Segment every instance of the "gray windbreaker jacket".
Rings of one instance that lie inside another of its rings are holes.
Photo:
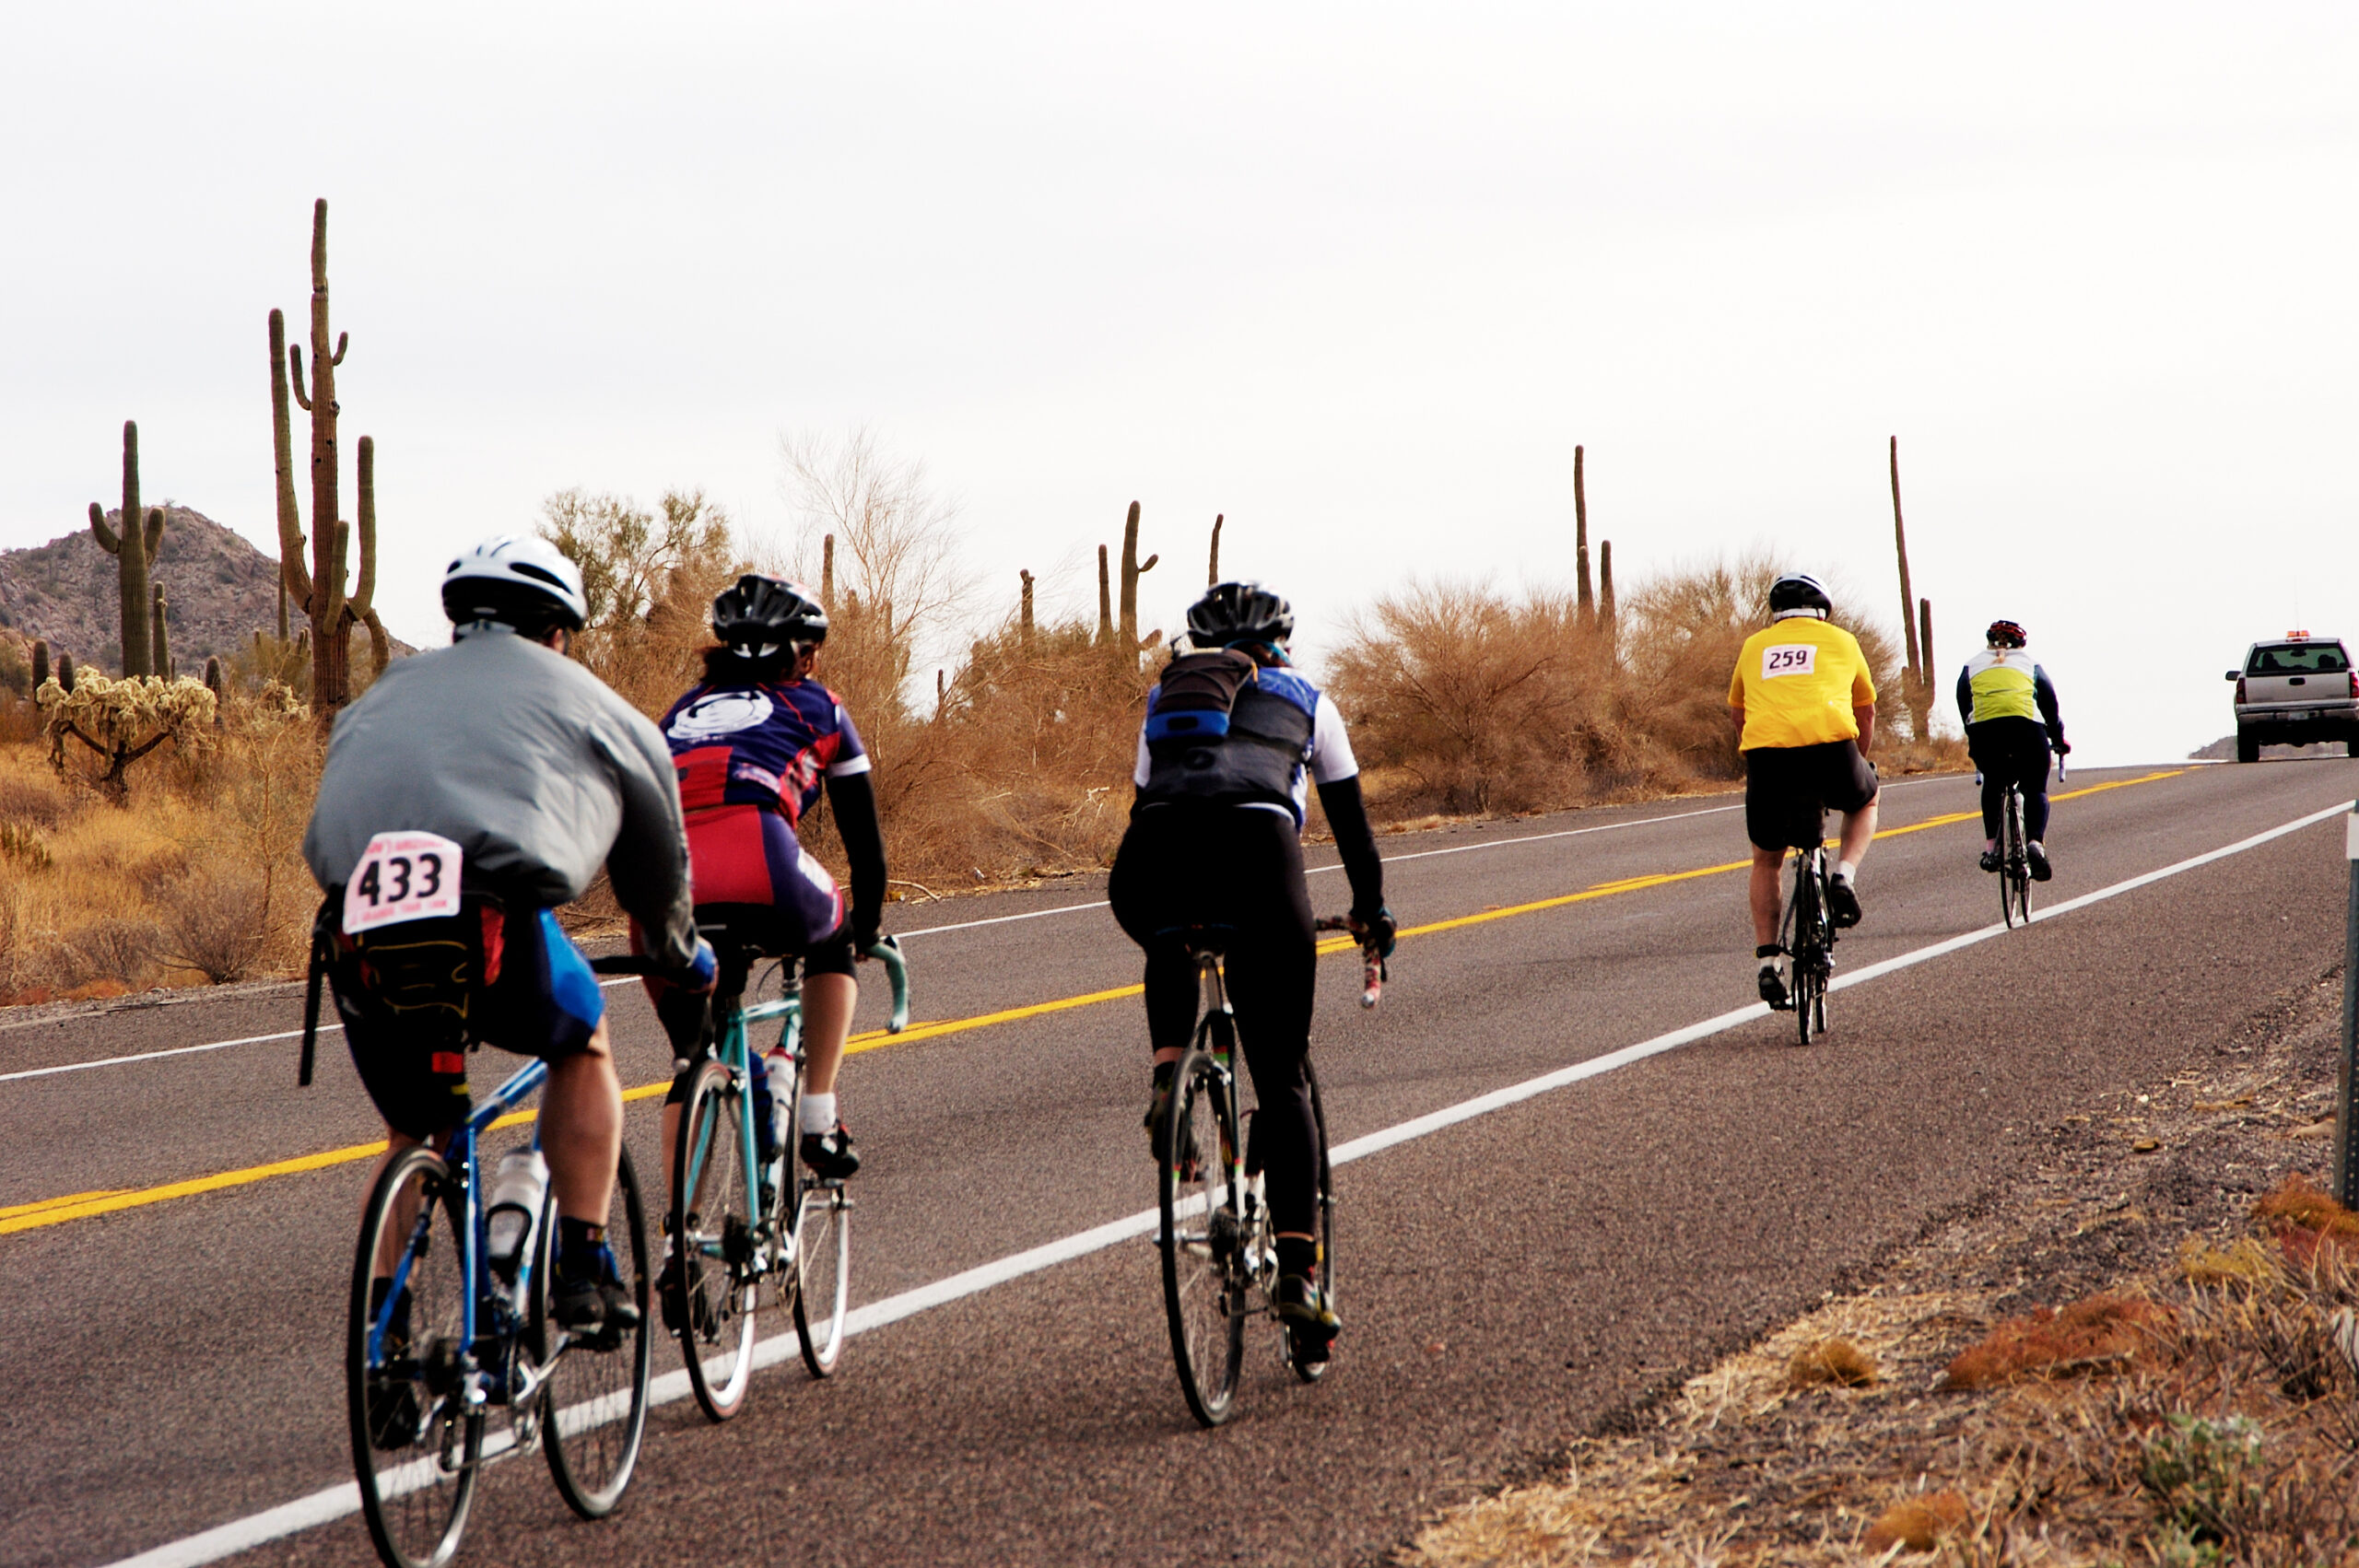
[[[453,646],[396,661],[334,724],[303,854],[323,891],[345,883],[376,834],[404,829],[431,832],[456,841],[464,852],[464,884],[516,903],[551,908],[579,898],[604,863],[618,902],[642,927],[651,957],[686,968],[695,947],[688,852],[672,758],[657,728],[581,665],[497,624],[464,628]]]

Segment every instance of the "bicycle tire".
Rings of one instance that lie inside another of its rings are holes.
[[[2003,854],[2001,881],[2003,919],[2010,929],[2029,922],[2030,874],[2022,818],[2023,801],[2018,789],[2010,788],[2005,796],[2003,813]]]
[[[632,1159],[627,1147],[621,1150],[605,1225],[622,1282],[635,1301],[640,1318],[612,1350],[599,1351],[566,1342],[548,1315],[554,1269],[538,1269],[532,1323],[546,1373],[541,1410],[546,1459],[557,1491],[576,1514],[584,1518],[602,1518],[612,1512],[628,1485],[644,1438],[654,1331],[644,1211]],[[557,1211],[553,1198],[543,1216],[544,1259],[553,1260]]]
[[[851,1203],[841,1180],[823,1181],[802,1164],[799,1131],[795,1132],[787,1171],[792,1199],[790,1220],[795,1264],[793,1317],[804,1363],[814,1379],[831,1376],[840,1359],[849,1292],[849,1212]],[[799,1118],[802,1090],[798,1069],[792,1113]]]
[[[1813,856],[1807,852],[1798,855],[1792,894],[1789,907],[1787,949],[1790,962],[1790,1004],[1795,1015],[1798,1045],[1807,1047],[1812,1042],[1813,1024],[1824,1034],[1825,1024],[1822,968],[1825,952],[1825,928],[1818,870]]]
[[[1182,1393],[1194,1418],[1206,1428],[1223,1424],[1231,1415],[1243,1357],[1243,1219],[1236,1114],[1226,1072],[1203,1044],[1212,1037],[1213,1018],[1208,1018],[1177,1067],[1156,1145],[1158,1162],[1158,1247],[1169,1340]]]
[[[757,1263],[758,1225],[754,1191],[747,1187],[754,1153],[745,1147],[744,1095],[751,1090],[720,1062],[707,1059],[693,1072],[681,1106],[670,1185],[670,1233],[679,1267],[676,1299],[681,1349],[693,1394],[710,1420],[725,1422],[740,1410],[753,1372],[758,1304]]]
[[[1304,1067],[1318,1143],[1317,1159],[1319,1246],[1317,1282],[1322,1301],[1332,1310],[1334,1303],[1333,1192],[1327,1125],[1314,1067],[1306,1058]],[[1287,1363],[1300,1382],[1314,1383],[1322,1378],[1332,1363],[1323,1355],[1315,1361],[1305,1359],[1290,1334],[1287,1346]]]
[[[373,1545],[388,1568],[438,1568],[455,1553],[466,1525],[480,1474],[485,1418],[481,1410],[467,1413],[459,1377],[467,1287],[455,1188],[448,1164],[428,1148],[412,1146],[393,1157],[373,1186],[364,1211],[352,1275],[346,1355],[349,1431],[363,1513]],[[409,1240],[391,1240],[407,1268],[397,1267],[408,1321],[402,1344],[381,1341],[377,1367],[371,1367],[368,1343],[375,1322],[370,1299],[380,1246],[406,1231]],[[406,1420],[412,1434],[399,1445],[381,1447],[375,1438],[398,1431]]]

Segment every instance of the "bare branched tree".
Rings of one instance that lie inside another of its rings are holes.
[[[921,462],[887,455],[864,428],[839,438],[784,435],[780,439],[786,497],[798,513],[797,573],[805,580],[816,584],[821,541],[834,535],[837,592],[853,594],[878,618],[884,636],[897,643],[939,637],[964,607],[969,586],[956,556],[957,504],[932,490]]]

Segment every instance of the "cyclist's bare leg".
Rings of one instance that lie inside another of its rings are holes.
[[[1843,813],[1838,860],[1857,869],[1876,832],[1879,801],[1872,799],[1869,803],[1857,812]]]
[[[375,1278],[390,1278],[417,1219],[420,1194],[415,1187],[408,1187],[398,1196],[393,1222],[381,1235],[374,1268]],[[363,1211],[379,1178],[397,1155],[421,1141],[386,1125],[388,1148],[376,1163],[363,1189]]]
[[[805,1054],[804,1071],[806,1093],[833,1094],[858,995],[857,979],[845,974],[806,975],[802,987],[803,1035]]]
[[[1749,899],[1757,946],[1766,946],[1777,942],[1782,903],[1779,883],[1786,851],[1764,849],[1755,846],[1749,884]]]
[[[621,1144],[622,1094],[612,1058],[608,1024],[602,1021],[582,1052],[551,1062],[541,1114],[541,1145],[551,1172],[551,1186],[562,1214],[604,1219],[611,1200]]]

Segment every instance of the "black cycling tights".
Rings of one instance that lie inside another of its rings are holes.
[[[1264,1174],[1272,1220],[1279,1233],[1316,1234],[1316,1136],[1305,1066],[1317,974],[1314,926],[1296,825],[1285,813],[1253,808],[1174,806],[1149,807],[1136,815],[1119,849],[1109,883],[1109,902],[1118,922],[1145,952],[1144,998],[1151,1041],[1156,1049],[1183,1049],[1191,1036],[1199,1000],[1195,965],[1186,952],[1180,928],[1198,925],[1233,927],[1226,938],[1226,982],[1260,1110],[1254,1120],[1252,1149]]]
[[[1999,838],[2004,791],[2010,783],[2021,784],[2025,799],[2025,835],[2028,841],[2043,841],[2050,814],[2047,789],[2051,759],[2047,731],[2036,721],[2012,718],[1988,720],[1971,727],[1968,748],[1977,767],[1982,772],[1981,809],[1986,839]]]

